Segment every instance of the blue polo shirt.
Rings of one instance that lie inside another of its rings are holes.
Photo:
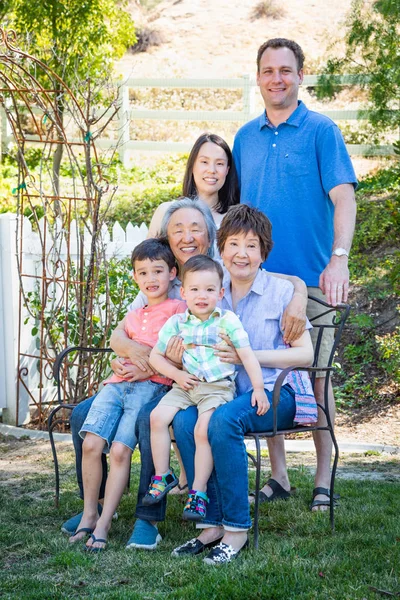
[[[329,197],[330,190],[339,184],[350,183],[357,186],[356,176],[340,130],[332,120],[318,113],[309,110],[300,100],[298,106],[286,121],[275,128],[268,120],[265,113],[246,124],[238,132],[234,140],[233,155],[240,183],[241,202],[263,211],[272,222],[274,246],[264,266],[269,271],[299,276],[310,286],[318,286],[320,275],[330,260],[333,241],[333,221],[334,207]]]

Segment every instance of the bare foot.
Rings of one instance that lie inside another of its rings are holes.
[[[221,542],[232,546],[235,551],[240,550],[246,543],[248,538],[248,534],[247,530],[242,532],[237,532],[225,531],[224,537]]]
[[[222,527],[223,526],[219,527],[215,526],[217,527],[204,528],[201,532],[198,538],[203,544],[207,544],[212,542],[222,537],[224,533],[224,528]]]

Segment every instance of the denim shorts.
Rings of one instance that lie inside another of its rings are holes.
[[[135,428],[137,417],[142,407],[156,397],[169,391],[171,387],[149,380],[144,381],[111,383],[105,385],[95,398],[79,434],[83,439],[87,431],[105,439],[104,452],[108,452],[113,442],[119,442],[134,451],[137,441],[135,433]]]

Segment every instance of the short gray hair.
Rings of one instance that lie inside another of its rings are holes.
[[[198,198],[192,199],[187,197],[183,197],[175,201],[169,206],[164,215],[161,225],[159,236],[161,238],[168,238],[167,233],[167,229],[172,215],[178,210],[187,208],[191,209],[195,209],[200,212],[204,219],[208,235],[210,245],[207,254],[208,256],[213,257],[214,255],[214,250],[216,235],[216,226],[210,210],[207,205]]]

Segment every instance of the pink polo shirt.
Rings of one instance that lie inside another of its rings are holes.
[[[185,302],[175,299],[168,299],[157,305],[151,306],[147,306],[130,311],[125,318],[125,330],[129,338],[141,344],[146,345],[152,348],[156,345],[158,338],[158,334],[161,328],[171,316],[177,313],[181,313],[185,312],[187,307]],[[166,385],[172,385],[172,380],[161,375],[155,375],[149,380]],[[118,383],[126,380],[114,374],[103,383]],[[129,364],[129,360],[125,359],[125,364]]]

